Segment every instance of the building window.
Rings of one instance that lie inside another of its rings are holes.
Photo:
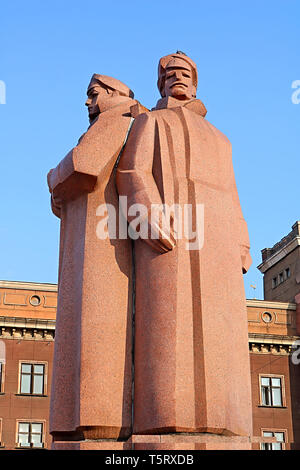
[[[26,363],[22,362],[20,368],[20,386],[19,393],[24,394],[39,395],[43,395],[45,392],[45,364],[38,363],[34,364],[35,363]]]
[[[28,422],[18,421],[17,445],[18,447],[27,448],[44,448],[44,442],[43,433],[44,423],[40,422]]]
[[[269,323],[272,322],[273,318],[272,314],[269,312],[264,312],[262,315],[262,319],[265,323]]]
[[[290,268],[286,268],[286,269],[278,274],[278,276],[273,277],[272,280],[272,286],[273,290],[275,288],[289,278],[290,278]]]
[[[4,446],[2,442],[2,418],[0,418],[0,447],[4,447]]]
[[[261,403],[261,405],[273,407],[278,406],[280,407],[283,406],[283,376],[260,376]]]
[[[4,362],[1,362],[0,360],[0,393],[3,393],[4,389]]]
[[[290,278],[290,268],[286,268],[285,271],[285,277],[286,279]]]
[[[34,295],[30,297],[30,301],[29,299],[31,305],[36,306],[40,305],[41,301],[41,299],[38,295]]]
[[[262,435],[264,436],[262,437],[275,437],[277,441],[278,442],[266,443],[261,443],[261,449],[264,450],[283,450],[285,447],[285,433],[282,431],[263,431]]]

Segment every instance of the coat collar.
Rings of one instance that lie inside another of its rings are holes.
[[[207,112],[207,111],[204,104],[203,104],[201,100],[194,98],[190,100],[183,101],[177,100],[177,99],[170,96],[161,99],[157,101],[156,107],[151,110],[156,110],[170,108],[180,107],[184,107],[202,116],[204,118]]]
[[[95,124],[96,124],[98,120],[102,121],[102,116],[108,117],[110,113],[115,113],[115,109],[119,107],[118,111],[120,115],[126,112],[130,112],[130,108],[134,106],[138,103],[136,100],[129,98],[125,100],[118,103],[116,103],[108,108],[105,109],[101,112],[99,114],[95,119],[90,125],[88,128],[89,129]]]

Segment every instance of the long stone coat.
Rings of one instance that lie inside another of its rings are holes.
[[[50,417],[50,431],[56,440],[64,440],[80,438],[113,438],[128,436],[131,430],[131,392],[132,372],[131,368],[132,318],[132,257],[131,240],[109,236],[105,239],[99,239],[97,231],[104,215],[103,210],[98,211],[99,206],[110,205],[116,209],[116,219],[118,224],[118,197],[115,185],[115,165],[131,121],[130,109],[137,101],[129,100],[102,113],[80,140],[79,144],[48,175],[49,188],[54,197],[53,210],[61,220],[58,302]],[[57,199],[60,207],[56,207]]]
[[[128,207],[136,203],[145,205],[150,215],[151,204],[191,204],[195,211],[196,203],[204,207],[203,246],[195,250],[187,250],[186,239],[178,239],[175,246],[172,236],[158,241],[139,239],[135,241],[136,298],[135,313],[134,390],[134,432],[142,434],[171,432],[208,432],[245,435],[250,436],[252,427],[251,393],[246,304],[242,272],[246,272],[251,262],[247,227],[241,211],[233,170],[230,143],[225,136],[204,118],[203,105],[198,99],[183,104],[171,98],[161,100],[157,108],[150,112],[142,114],[135,120],[124,152],[120,160],[116,178],[119,195],[128,196]]]

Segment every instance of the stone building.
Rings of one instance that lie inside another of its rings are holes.
[[[51,437],[48,432],[50,393],[53,357],[57,291],[56,285],[32,283],[0,281],[0,446],[5,449],[26,448],[51,448]]]
[[[264,276],[265,300],[247,300],[249,343],[249,352],[251,371],[253,417],[253,437],[275,438],[277,442],[258,443],[254,438],[253,449],[300,449],[300,331],[299,327],[300,303],[295,304],[295,296],[300,293],[299,282],[299,258],[300,222],[296,222],[291,232],[272,248],[262,250],[262,263],[259,267]],[[57,295],[57,286],[52,284],[0,281],[0,449],[21,449],[39,448],[50,449],[52,440],[49,434],[49,412]],[[222,345],[220,345],[220,360],[222,360]]]
[[[266,248],[262,250],[262,263],[257,267],[263,275],[264,291],[264,299],[273,301],[294,302],[296,294],[300,293],[300,221],[297,221],[292,227],[292,231],[284,237],[271,248]]]
[[[263,248],[262,253],[262,263],[257,267],[263,275],[264,295],[264,301],[252,301],[252,306],[248,306],[249,336],[252,382],[254,433],[257,433],[260,427],[265,426],[272,429],[272,434],[277,433],[277,437],[286,442],[280,445],[286,448],[300,448],[300,398],[298,390],[300,383],[299,371],[300,367],[300,344],[299,340],[300,328],[300,221],[296,221],[292,226],[292,230],[271,248]],[[257,310],[259,304],[263,310]]]
[[[252,393],[253,421],[253,436],[276,437],[279,442],[274,444],[266,444],[261,446],[271,446],[275,449],[300,449],[300,363],[300,338],[297,334],[296,323],[296,304],[292,303],[266,301],[262,300],[247,300],[249,343]],[[253,449],[260,449],[260,444],[253,444]]]

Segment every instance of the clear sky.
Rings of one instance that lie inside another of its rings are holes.
[[[299,219],[299,168],[300,105],[292,103],[292,82],[300,79],[299,59],[300,5],[299,0],[237,0],[143,1],[86,2],[75,0],[16,1],[2,3],[0,13],[0,80],[6,84],[6,104],[0,104],[0,153],[1,157],[0,190],[1,212],[0,226],[1,246],[0,279],[57,283],[59,220],[51,213],[46,176],[75,144],[88,125],[87,113],[84,105],[87,85],[93,72],[117,77],[134,90],[136,98],[148,107],[153,107],[160,96],[156,87],[158,59],[178,49],[188,54],[197,63],[199,76],[198,96],[208,108],[207,119],[228,136],[232,143],[234,168],[242,207],[249,230],[253,264],[245,278],[246,297],[263,298],[262,276],[256,267],[261,261],[260,249],[273,245],[289,232],[293,223]],[[257,285],[255,293],[250,284]]]

